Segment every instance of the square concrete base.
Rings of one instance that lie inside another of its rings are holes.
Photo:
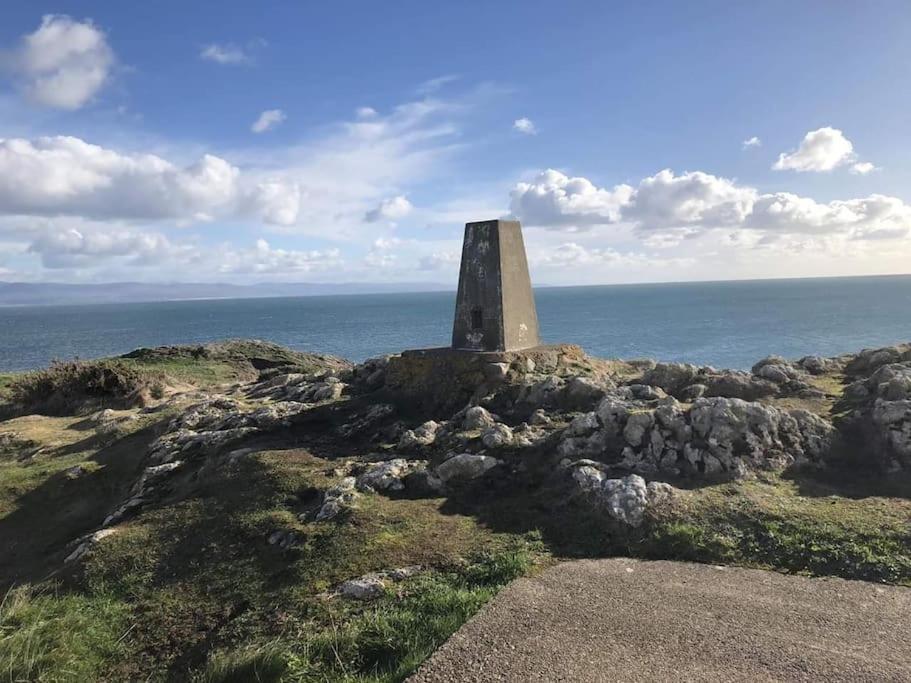
[[[440,348],[407,350],[391,358],[386,371],[386,386],[397,399],[413,403],[428,414],[447,414],[464,407],[486,395],[503,382],[522,383],[524,376],[531,374],[566,374],[569,369],[584,362],[586,357],[581,347],[569,344],[543,345],[521,350],[488,352]]]

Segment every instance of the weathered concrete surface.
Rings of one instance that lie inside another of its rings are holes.
[[[453,681],[732,681],[782,680],[905,681],[911,679],[911,647],[907,628],[911,614],[911,589],[838,579],[789,576],[770,572],[683,563],[609,559],[561,563],[538,576],[513,582],[434,654],[410,680],[414,683],[437,683]]]
[[[452,340],[452,348],[479,351],[500,351],[522,349],[537,346],[539,342],[538,324],[520,223],[516,221],[493,220],[466,224],[464,237]]]
[[[484,395],[498,382],[515,382],[533,373],[555,374],[560,375],[578,372],[580,368],[605,363],[589,359],[578,345],[561,344],[557,345],[545,345],[517,351],[495,352],[476,352],[445,348],[408,350],[390,358],[386,370],[385,383],[390,395],[401,401],[418,403],[429,413],[463,408],[475,397]],[[506,364],[505,373],[502,377],[492,377],[490,371],[493,365]]]

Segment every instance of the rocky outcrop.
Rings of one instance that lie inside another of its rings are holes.
[[[171,421],[166,432],[153,443],[150,449],[150,459],[156,463],[169,462],[179,456],[184,459],[213,454],[230,444],[257,432],[267,431],[289,426],[292,418],[309,409],[311,405],[290,401],[266,404],[252,409],[246,408],[237,401],[229,398],[217,398],[190,406],[178,417]]]
[[[577,490],[585,500],[598,509],[604,511],[611,519],[633,528],[642,526],[647,510],[666,503],[680,493],[668,484],[660,482],[647,483],[642,477],[634,474],[621,478],[611,478],[602,470],[592,464],[582,463],[570,466],[573,481]]]
[[[911,361],[911,343],[872,349],[864,349],[849,359],[844,368],[845,374],[851,377],[864,378],[869,376],[880,367],[889,364],[901,363]]]
[[[300,373],[289,373],[278,375],[264,381],[253,384],[247,390],[247,397],[260,399],[266,398],[278,401],[291,401],[311,403],[316,403],[335,400],[340,398],[346,386],[339,377],[329,374],[308,375]]]
[[[437,433],[441,426],[439,423],[431,420],[424,423],[413,430],[406,430],[402,435],[399,442],[399,448],[403,450],[414,450],[431,445],[435,441]]]
[[[699,398],[690,407],[669,398],[653,402],[629,401],[624,396],[609,396],[602,401],[597,410],[575,418],[565,431],[558,449],[560,455],[571,460],[589,458],[640,473],[664,472],[677,475],[707,475],[739,477],[754,469],[781,469],[793,463],[821,463],[835,440],[835,430],[827,421],[803,410],[786,411],[759,403],[733,398]]]
[[[858,379],[845,389],[845,400],[853,408],[843,421],[845,429],[855,438],[855,450],[863,453],[881,469],[890,470],[911,469],[911,360],[900,362],[881,364],[878,360],[903,356],[895,346],[885,350],[866,352],[865,361],[852,367],[877,368],[867,377]]]

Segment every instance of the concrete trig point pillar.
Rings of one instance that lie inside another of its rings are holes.
[[[520,223],[516,221],[492,220],[466,224],[464,238],[452,341],[452,348],[479,351],[510,351],[538,346],[540,342],[537,317]]]

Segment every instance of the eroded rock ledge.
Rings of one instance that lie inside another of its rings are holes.
[[[794,467],[827,467],[838,461],[868,472],[911,468],[911,345],[888,347],[835,358],[806,357],[793,362],[777,357],[762,358],[748,373],[679,363],[604,360],[587,357],[578,346],[561,345],[497,354],[437,350],[409,351],[351,366],[333,359],[306,372],[267,372],[220,395],[169,398],[179,411],[149,448],[144,468],[127,499],[110,512],[98,529],[72,543],[69,560],[78,560],[120,523],[217,468],[228,468],[261,449],[317,444],[331,466],[332,482],[301,517],[319,523],[336,524],[366,495],[429,497],[460,495],[488,486],[544,486],[560,492],[559,501],[583,501],[619,525],[640,526],[650,510],[684,495],[688,481],[730,479]],[[278,531],[268,541],[281,549],[293,546],[296,538]]]

